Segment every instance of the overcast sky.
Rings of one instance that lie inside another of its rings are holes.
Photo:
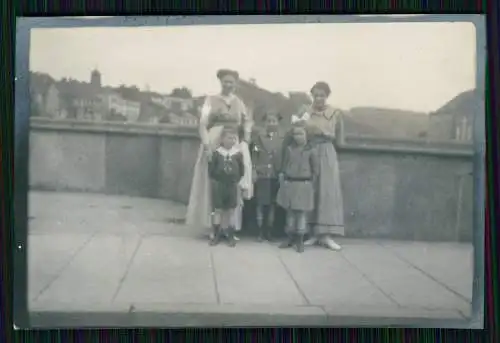
[[[92,68],[100,69],[104,85],[136,85],[143,90],[147,84],[153,92],[168,93],[175,87],[186,86],[196,95],[218,92],[219,85],[215,75],[217,68],[232,68],[238,70],[244,79],[255,78],[259,86],[286,94],[290,91],[308,91],[315,81],[323,80],[331,84],[332,94],[329,102],[344,109],[359,106],[374,106],[427,112],[435,110],[458,94],[475,87],[475,27],[467,23],[397,23],[343,24],[307,24],[196,26],[120,28],[38,29],[31,31],[30,70],[45,72],[56,78],[68,77],[89,81]]]

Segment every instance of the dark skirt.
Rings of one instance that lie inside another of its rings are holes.
[[[214,209],[227,210],[231,209],[235,209],[238,205],[238,184],[230,182],[223,182],[212,180],[212,202]]]
[[[279,187],[279,182],[277,178],[259,178],[256,182],[254,188],[254,194],[256,205],[261,206],[265,206],[274,205],[276,201],[276,198]]]
[[[281,186],[278,193],[277,198],[277,202],[280,206],[286,210],[312,211],[314,208],[314,190],[313,185],[311,181],[285,181]]]

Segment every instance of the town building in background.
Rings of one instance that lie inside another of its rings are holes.
[[[158,124],[165,123],[169,123],[168,113],[165,108],[161,105],[151,102],[143,101],[145,102],[141,102],[140,114],[137,120],[140,123]]]
[[[439,109],[429,115],[429,137],[434,140],[447,140],[472,141],[473,137],[473,131],[474,117],[478,112],[484,110],[479,106],[482,102],[481,97],[477,90],[470,90],[460,94],[451,100]]]
[[[141,90],[135,86],[122,85],[118,87],[103,86],[101,73],[96,69],[90,73],[90,83],[69,79],[55,80],[47,74],[39,73],[31,73],[30,91],[32,115],[49,118],[103,121],[137,122],[153,124],[172,124],[186,126],[197,126],[201,108],[205,100],[205,96],[193,96],[190,90],[185,87],[174,88],[170,94],[160,94],[149,89]],[[344,127],[346,135],[385,138],[439,140],[452,140],[471,141],[474,115],[478,110],[477,106],[481,103],[476,91],[472,90],[460,94],[438,110],[430,114],[394,109],[367,107],[355,107],[344,111]],[[297,114],[312,103],[309,94],[304,92],[291,92],[287,95],[267,90],[259,86],[255,79],[244,80],[240,79],[237,86],[237,94],[245,104],[253,117],[256,127],[263,126],[263,114],[269,110],[279,111],[283,118],[284,129],[290,125],[292,115]]]
[[[182,125],[197,125],[198,119],[199,107],[196,105],[195,100],[187,89],[174,89],[171,95],[162,95],[158,94],[150,97],[152,102],[163,107],[167,112],[167,120],[162,121],[173,124]]]
[[[84,120],[102,120],[104,115],[104,108],[100,94],[100,89],[89,83],[84,83],[65,79],[51,85],[58,90],[59,108],[59,112],[63,113],[62,118]],[[56,112],[52,108],[49,112]]]
[[[101,73],[97,70],[92,70],[89,83],[66,78],[57,81],[48,75],[40,73],[31,73],[30,87],[32,115],[56,119],[71,119],[82,120],[135,122],[139,121],[142,109],[151,109],[147,106],[152,105],[157,114],[152,116],[157,118],[152,122],[160,122],[166,111],[162,108],[154,106],[147,96],[140,97],[129,96],[133,93],[123,86],[116,88],[103,86]]]
[[[140,115],[141,106],[140,102],[128,100],[113,92],[104,92],[99,96],[104,105],[105,111],[108,115],[110,113],[122,115],[129,122],[136,122]]]
[[[171,110],[177,113],[180,112],[187,112],[193,109],[194,104],[192,98],[182,98],[170,96],[157,96],[150,99],[155,103],[160,104],[169,110]]]

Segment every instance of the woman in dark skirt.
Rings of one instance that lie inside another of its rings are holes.
[[[258,240],[262,241],[266,240],[271,241],[273,237],[271,233],[275,223],[275,207],[276,197],[279,187],[278,173],[281,168],[281,152],[284,135],[278,130],[279,124],[282,119],[281,115],[274,111],[269,111],[264,116],[265,126],[264,130],[255,134],[253,138],[250,148],[255,178],[254,193],[256,212],[256,217],[259,233]]]

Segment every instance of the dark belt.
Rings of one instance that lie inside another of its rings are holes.
[[[312,178],[310,177],[290,177],[286,176],[284,177],[285,181],[296,182],[301,182],[312,181]]]

